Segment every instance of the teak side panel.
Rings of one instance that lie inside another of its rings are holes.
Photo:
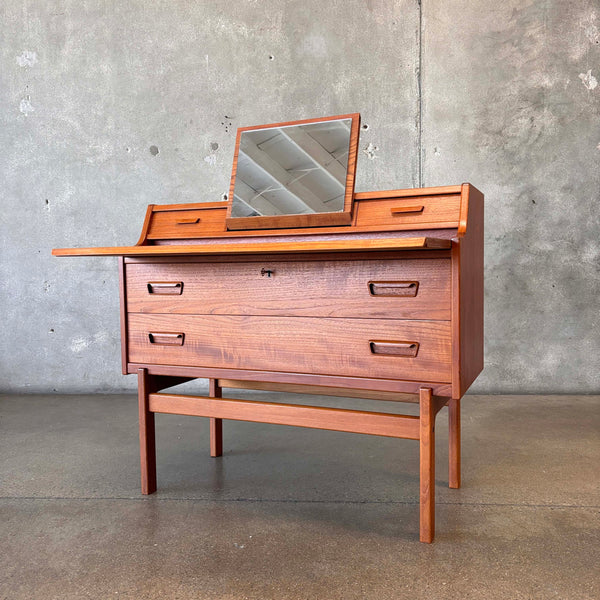
[[[467,232],[453,241],[451,253],[452,267],[452,307],[453,399],[461,398],[483,369],[484,363],[484,288],[484,247],[484,198],[481,192],[469,184],[464,184],[462,196],[462,210],[467,215],[468,223],[463,223],[462,230]],[[463,214],[462,222],[466,221]]]
[[[148,231],[153,214],[156,208],[154,204],[150,204],[147,208],[140,236],[136,245],[139,246],[144,244],[147,238]]]
[[[127,264],[127,279],[128,312],[157,313],[342,317],[451,320],[451,288],[450,259],[432,259],[325,261],[270,261],[239,263]],[[153,282],[159,282],[155,290]]]
[[[418,321],[292,317],[242,316],[149,315],[129,313],[129,361],[135,363],[147,363],[291,372],[449,382],[451,377],[450,321]],[[394,343],[398,355],[373,354],[371,342]]]
[[[459,249],[460,255],[460,346],[461,359],[460,380],[460,396],[465,393],[483,369],[484,364],[484,196],[479,190],[469,184],[465,184],[465,189],[468,194],[468,222],[466,234],[460,241]]]

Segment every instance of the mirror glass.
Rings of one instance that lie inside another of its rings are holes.
[[[354,172],[358,133],[358,114],[316,120],[239,129],[232,181],[229,217],[233,219],[243,218],[239,228],[290,226],[289,220],[259,219],[263,217],[280,217],[290,215],[313,215],[350,212],[354,183]],[[227,220],[229,228],[235,228],[235,222]],[[302,222],[310,226],[311,220],[306,218]]]

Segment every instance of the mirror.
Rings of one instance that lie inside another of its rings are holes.
[[[227,228],[231,230],[284,228],[349,225],[351,221],[360,119],[360,114],[347,115],[243,128],[238,128],[228,206]]]

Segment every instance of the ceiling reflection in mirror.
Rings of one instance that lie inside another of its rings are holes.
[[[344,210],[352,118],[242,131],[239,143],[238,157],[231,211],[231,217],[271,216],[339,212]]]

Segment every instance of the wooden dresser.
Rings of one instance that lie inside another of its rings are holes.
[[[142,494],[156,491],[154,412],[210,417],[211,456],[222,455],[222,419],[230,419],[283,424],[419,440],[420,448],[420,540],[431,543],[434,535],[434,424],[437,411],[449,406],[449,486],[460,487],[460,399],[483,368],[483,195],[472,185],[354,194],[352,222],[347,226],[241,231],[226,230],[227,202],[148,207],[140,241],[133,247],[60,249],[54,251],[55,256],[119,255],[123,373],[138,375],[142,482]],[[248,388],[420,403],[419,416],[228,399],[222,397],[222,388]],[[162,393],[165,388],[196,378],[208,378],[210,394],[204,398]]]

